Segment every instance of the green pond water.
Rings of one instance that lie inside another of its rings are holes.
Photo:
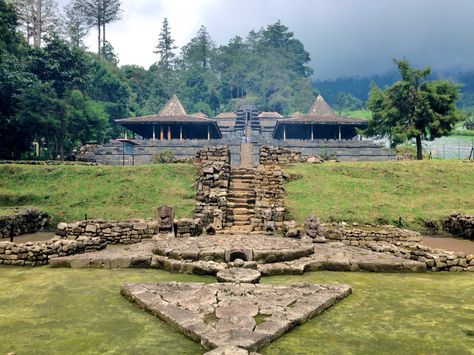
[[[144,312],[120,296],[120,285],[125,282],[176,281],[214,282],[215,278],[173,274],[154,270],[133,269],[111,270],[77,269],[53,269],[47,268],[0,268],[0,354],[11,352],[19,354],[200,354],[204,352],[199,345],[189,340],[158,319]],[[260,351],[264,354],[474,354],[474,274],[386,274],[319,272],[296,276],[262,278],[263,283],[277,283],[305,282],[316,283],[347,283],[353,287],[353,294],[320,316],[293,330]]]

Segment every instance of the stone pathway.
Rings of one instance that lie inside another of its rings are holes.
[[[255,351],[268,344],[293,328],[318,315],[351,293],[351,288],[347,285],[327,285],[305,284],[284,285],[223,283],[207,284],[170,282],[172,283],[146,283],[126,284],[122,286],[121,293],[127,299],[166,322],[191,339],[200,343],[206,350],[217,349],[213,354],[240,354],[239,348],[249,351]]]
[[[251,168],[233,168],[231,171],[230,187],[227,200],[228,214],[225,227],[232,232],[252,232],[252,227],[251,220],[255,215],[255,202],[256,196],[254,179],[255,181],[255,171]]]
[[[301,274],[305,272],[326,270],[341,271],[399,272],[426,272],[426,263],[405,259],[385,253],[349,246],[339,243],[315,244],[306,244],[298,240],[264,236],[241,236],[236,239],[245,242],[244,249],[232,249],[232,244],[228,244],[229,248],[225,248],[225,244],[237,236],[206,236],[208,237],[171,239],[164,241],[142,243],[126,246],[119,246],[96,252],[58,258],[49,260],[52,267],[133,268],[156,268],[171,272],[204,275],[216,275],[219,271],[236,266],[258,270],[263,276]],[[252,247],[252,240],[256,245],[261,241],[261,249],[251,249],[246,251],[245,247]],[[245,261],[244,255],[252,257]],[[213,245],[220,242],[221,246],[217,247]]]

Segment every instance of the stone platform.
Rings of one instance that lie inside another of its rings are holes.
[[[347,285],[330,285],[300,284],[288,285],[217,283],[213,284],[173,282],[169,283],[150,283],[126,284],[122,286],[121,293],[127,299],[171,325],[191,339],[200,343],[206,350],[217,349],[216,354],[231,354],[224,349],[234,350],[238,354],[240,349],[255,351],[271,342],[293,328],[308,321],[350,294],[352,289]]]
[[[154,254],[177,260],[189,260],[196,261],[201,260],[219,262],[232,262],[236,259],[240,259],[244,261],[255,261],[258,263],[268,263],[281,262],[295,260],[314,253],[313,244],[310,242],[304,242],[296,239],[280,238],[272,236],[260,235],[234,235],[232,236],[221,235],[217,236],[206,236],[198,238],[175,238],[160,240],[155,243]]]
[[[58,258],[50,260],[52,267],[121,268],[156,268],[171,272],[204,275],[216,275],[218,271],[237,266],[258,270],[263,276],[301,274],[305,272],[326,270],[341,271],[400,272],[426,272],[426,263],[406,259],[385,253],[350,246],[340,243],[314,244],[280,237],[258,236],[247,236],[235,239],[237,245],[233,243],[235,236],[203,236],[203,237],[171,239],[160,241],[139,243],[134,245],[109,247],[103,251]],[[246,253],[241,250],[243,246],[248,248]],[[277,250],[277,246],[285,249]],[[228,254],[233,250],[236,254]],[[191,249],[201,246],[201,249]],[[164,254],[158,255],[153,251]],[[240,247],[234,250],[235,245]],[[226,260],[226,251],[229,257]],[[241,257],[246,255],[249,259]]]

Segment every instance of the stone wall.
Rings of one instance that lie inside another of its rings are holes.
[[[48,241],[40,242],[29,242],[20,244],[9,242],[0,242],[0,264],[19,266],[38,266],[48,264],[49,260],[53,258],[78,254],[87,252],[100,250],[105,248],[106,244],[101,238],[97,237],[93,238],[82,236],[74,240],[62,239],[58,237]]]
[[[261,146],[259,152],[260,160],[260,164],[267,165],[286,165],[296,163],[302,162],[301,152],[293,151],[289,149],[281,147],[275,146]]]
[[[209,162],[216,161],[214,162],[230,163],[230,149],[226,146],[207,146],[198,150],[196,154],[196,161],[199,163]]]
[[[134,155],[127,154],[123,155],[123,147],[122,143],[116,140],[112,140],[98,148],[95,154],[95,159],[98,163],[112,165],[132,165],[132,163],[136,165],[151,163],[154,155],[167,150],[173,154],[177,161],[183,161],[195,158],[198,153],[201,149],[205,149],[209,147],[220,147],[227,146],[232,157],[232,162],[236,164],[240,164],[240,136],[236,134],[231,134],[228,139],[204,140],[165,140],[161,141],[157,140],[132,140],[137,144],[134,149]]]
[[[255,230],[266,230],[265,223],[269,222],[265,216],[271,212],[271,220],[275,225],[275,229],[281,230],[283,221],[285,220],[284,193],[283,176],[281,169],[275,166],[267,165],[260,165],[255,172],[255,186],[256,195],[255,214],[256,218],[253,222]]]
[[[338,224],[333,224],[331,225],[325,225],[326,231],[325,236],[330,241],[339,241],[345,244],[355,246],[362,246],[374,241],[381,241],[393,243],[397,242],[401,242],[409,244],[415,244],[421,242],[421,235],[417,232],[409,230],[397,228],[393,226],[374,227],[366,226],[351,226],[351,227]]]
[[[156,221],[146,220],[137,220],[128,221],[115,221],[93,220],[89,220],[70,223],[59,223],[56,231],[56,235],[65,238],[73,240],[83,237],[95,238],[98,237],[103,241],[112,244],[128,244],[137,243],[145,239],[149,239],[158,233],[158,226]]]
[[[203,230],[201,220],[199,219],[180,219],[175,222],[175,227],[176,237],[178,238],[189,237],[193,237],[201,235]]]
[[[207,161],[202,164],[198,170],[196,182],[197,186],[196,198],[195,217],[201,219],[204,229],[213,224],[215,230],[221,229],[227,218],[227,197],[230,184],[230,177],[231,167],[229,163],[213,161]]]
[[[16,214],[4,216],[0,217],[0,238],[9,238],[10,234],[10,229],[12,225],[13,229],[13,235],[16,236],[29,233],[34,233],[42,229],[47,225],[49,218],[48,214],[44,212],[38,210],[32,209],[25,209]]]
[[[402,243],[393,244],[393,243],[378,241],[379,242],[369,242],[362,246],[372,251],[388,253],[402,258],[424,262],[430,271],[441,271],[460,272],[465,271],[474,272],[474,255],[467,255],[464,253],[448,251],[440,249],[432,249],[426,246],[420,244]]]
[[[0,164],[10,164],[31,165],[77,165],[92,166],[99,165],[98,163],[88,162],[65,161],[46,160],[0,160]]]
[[[458,213],[454,213],[443,220],[443,227],[450,233],[456,236],[462,237],[467,239],[474,240],[474,215],[463,215]]]

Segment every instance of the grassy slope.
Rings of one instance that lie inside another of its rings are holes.
[[[290,172],[303,175],[301,179],[289,182],[286,186],[287,195],[286,201],[291,217],[302,222],[306,216],[312,213],[316,214],[324,221],[335,220],[353,221],[365,223],[395,223],[400,215],[408,227],[421,230],[423,226],[422,219],[438,220],[454,211],[474,214],[474,164],[455,161],[410,161],[406,162],[327,163],[320,165],[305,164],[289,168]]]
[[[175,207],[175,213],[177,217],[191,216],[194,206],[194,192],[192,187],[196,170],[190,165],[165,164],[134,167],[121,167],[103,166],[99,167],[79,166],[44,166],[0,165],[0,212],[5,213],[19,208],[34,207],[46,211],[53,217],[53,227],[57,221],[70,221],[83,219],[85,213],[89,218],[124,219],[155,216],[155,210],[158,205],[165,204]]]

